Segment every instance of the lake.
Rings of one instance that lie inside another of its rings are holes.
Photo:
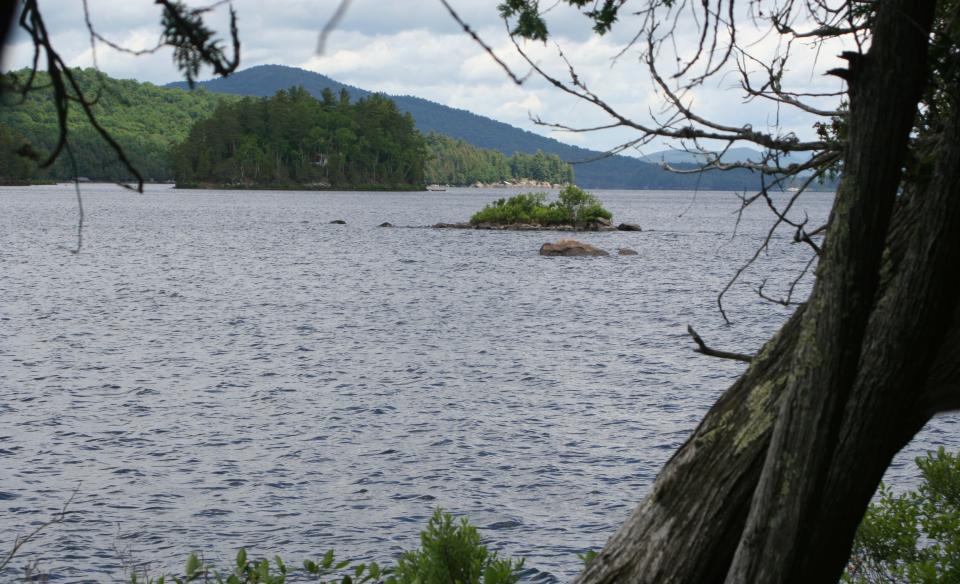
[[[715,348],[753,353],[787,317],[790,310],[759,298],[756,286],[779,298],[807,262],[809,250],[792,242],[792,231],[781,231],[724,302],[732,324],[725,324],[716,306],[717,293],[760,245],[774,217],[765,207],[748,208],[738,219],[739,199],[734,193],[596,191],[618,221],[639,223],[646,231],[579,234],[575,237],[611,251],[630,246],[639,255],[598,258],[542,258],[537,249],[564,234],[415,228],[435,223],[462,221],[486,203],[516,191],[463,189],[427,193],[183,191],[152,185],[143,196],[108,185],[83,185],[86,224],[82,252],[75,256],[77,209],[72,186],[0,188],[0,551],[7,553],[15,536],[58,511],[75,490],[68,522],[50,527],[15,563],[37,558],[56,582],[112,581],[133,564],[178,570],[190,550],[227,563],[242,545],[255,555],[279,553],[292,564],[335,547],[339,556],[384,561],[418,545],[418,533],[436,506],[470,518],[494,549],[526,559],[528,582],[569,581],[582,565],[576,554],[601,546],[648,490],[658,470],[742,369],[744,364],[697,355],[685,330],[688,322]],[[886,479],[901,490],[917,483],[913,458],[938,445],[958,449],[957,415],[936,418],[896,460]],[[828,214],[833,195],[812,193],[794,215],[818,226]]]

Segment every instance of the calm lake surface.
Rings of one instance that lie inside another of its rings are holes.
[[[562,234],[376,227],[383,221],[406,227],[465,220],[485,203],[514,191],[466,189],[435,193],[182,192],[155,185],[143,196],[105,185],[83,186],[86,221],[82,253],[66,251],[76,243],[76,200],[71,186],[0,189],[0,540],[4,554],[16,537],[52,515],[76,491],[67,523],[50,527],[15,563],[37,558],[57,582],[115,581],[131,563],[176,570],[190,551],[228,562],[240,546],[297,563],[335,547],[339,556],[384,561],[418,544],[418,533],[436,506],[469,517],[495,549],[527,560],[526,579],[536,582],[569,581],[581,566],[576,553],[601,546],[645,494],[663,463],[741,371],[743,364],[699,356],[685,332],[688,322],[717,348],[753,353],[789,315],[787,308],[760,300],[753,289],[766,279],[765,292],[779,298],[810,256],[785,229],[724,303],[733,324],[725,325],[716,305],[717,292],[759,246],[773,219],[766,208],[749,209],[737,224],[735,193],[596,191],[617,220],[641,224],[646,231],[576,235],[605,249],[634,248],[638,257],[539,258],[539,245]],[[939,445],[957,449],[958,416],[939,417],[899,456],[886,479],[900,489],[916,484],[913,457]],[[814,193],[794,215],[817,226],[826,216],[833,196]]]

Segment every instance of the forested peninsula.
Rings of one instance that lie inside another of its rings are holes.
[[[211,117],[194,124],[185,141],[173,149],[173,170],[178,186],[231,186],[241,188],[273,187],[422,189],[425,184],[424,167],[427,155],[425,142],[409,114],[401,114],[391,100],[378,94],[352,102],[344,90],[337,96],[325,90],[322,100],[315,99],[302,88],[293,88],[269,98],[245,98],[236,102],[219,104]]]
[[[532,154],[518,152],[508,157],[497,150],[477,148],[462,140],[432,132],[425,136],[430,155],[427,161],[426,174],[430,183],[453,185],[470,185],[477,182],[486,183],[494,183],[527,179],[543,183],[560,184],[571,184],[575,181],[573,167],[554,154],[546,154],[539,150]]]
[[[353,101],[347,93],[326,91],[318,101],[300,88],[286,89],[269,98],[243,98],[199,89],[190,91],[113,78],[92,69],[73,69],[73,74],[86,94],[97,98],[92,107],[102,125],[109,130],[147,182],[177,182],[182,186],[253,188],[422,188],[424,184],[466,185],[528,180],[544,183],[572,183],[573,168],[554,154],[518,153],[510,156],[434,133],[423,136],[417,132],[408,114],[401,113],[389,98],[375,93]],[[75,176],[97,181],[128,181],[134,178],[75,106],[68,117],[73,159],[62,155],[51,168],[39,169],[35,161],[21,155],[25,144],[41,159],[55,146],[58,132],[57,116],[49,90],[33,92],[24,97],[10,91],[4,95],[5,107],[0,107],[0,184],[71,180]],[[28,74],[24,70],[7,74],[14,77]]]

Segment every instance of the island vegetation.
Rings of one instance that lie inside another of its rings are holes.
[[[576,186],[570,184],[558,194],[557,200],[547,202],[547,192],[519,194],[506,199],[502,198],[487,205],[471,217],[469,222],[471,226],[509,226],[522,225],[537,228],[554,228],[585,229],[596,228],[598,222],[608,226],[614,215],[605,209],[597,198]]]
[[[465,141],[432,132],[425,136],[429,154],[426,164],[426,179],[428,183],[460,186],[484,183],[520,182],[526,180],[552,184],[571,184],[574,179],[573,167],[555,154],[546,154],[538,149],[534,155],[520,152],[507,156],[496,150],[476,147]]]
[[[173,150],[174,175],[178,186],[225,186],[243,188],[306,188],[422,189],[425,183],[424,168],[427,152],[423,137],[415,128],[412,116],[400,113],[390,98],[377,94],[352,102],[346,90],[335,96],[332,91],[325,91],[322,100],[317,100],[301,87],[280,91],[270,98],[245,98],[239,101],[220,104],[210,117],[193,125],[187,138]]]

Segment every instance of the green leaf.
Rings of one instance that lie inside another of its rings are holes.
[[[185,576],[188,581],[194,579],[198,574],[198,572],[201,568],[201,563],[196,554],[192,553],[188,556],[185,569]]]
[[[324,569],[328,569],[332,566],[334,559],[334,551],[331,549],[326,552],[324,556],[321,564]]]

